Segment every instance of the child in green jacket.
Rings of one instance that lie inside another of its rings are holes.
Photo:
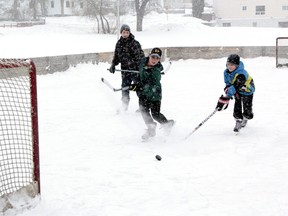
[[[139,66],[140,80],[137,86],[139,99],[139,105],[141,114],[147,127],[148,128],[146,132],[142,137],[142,139],[147,139],[156,135],[156,128],[157,124],[156,121],[168,129],[174,125],[174,120],[167,120],[165,116],[160,112],[161,106],[162,93],[161,80],[161,71],[164,69],[160,61],[162,53],[161,49],[157,48],[153,48],[150,53],[148,57],[143,58]]]

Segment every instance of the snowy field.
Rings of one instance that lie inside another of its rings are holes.
[[[39,114],[41,178],[42,199],[35,208],[22,212],[22,216],[182,216],[192,215],[199,216],[215,215],[220,216],[288,216],[288,158],[287,135],[288,105],[286,90],[288,75],[287,68],[275,69],[275,58],[260,57],[251,59],[242,59],[247,70],[254,79],[256,87],[254,98],[254,110],[255,118],[237,136],[233,133],[234,121],[232,114],[234,101],[230,102],[228,109],[222,112],[218,112],[201,127],[187,140],[182,139],[213,111],[224,87],[223,72],[225,68],[226,58],[206,60],[185,60],[173,61],[170,70],[162,78],[163,92],[162,111],[168,118],[176,120],[176,125],[168,138],[163,136],[159,128],[157,138],[148,143],[141,142],[141,136],[145,128],[142,117],[134,111],[138,108],[136,95],[132,92],[130,108],[126,114],[117,115],[116,110],[121,104],[121,93],[112,91],[100,81],[101,77],[107,78],[115,87],[120,87],[120,73],[110,74],[107,70],[109,63],[91,64],[81,64],[66,71],[37,77]],[[116,42],[115,35],[95,35],[88,24],[85,29],[82,24],[78,29],[75,18],[47,18],[47,34],[43,25],[30,28],[30,37],[27,29],[0,29],[0,45],[7,46],[4,41],[23,37],[24,43],[15,43],[21,47],[14,46],[9,50],[0,48],[0,57],[46,56],[58,54],[95,52],[113,50]],[[258,45],[274,45],[276,36],[283,36],[285,29],[244,28],[209,28],[190,18],[177,16],[174,18],[161,16],[148,19],[142,33],[134,33],[144,48],[150,48],[154,46],[205,45],[249,45],[254,41]],[[31,41],[43,36],[47,44],[42,42],[38,47],[31,46],[31,53],[25,49]],[[68,43],[74,38],[77,43],[68,50]],[[162,156],[161,162],[154,159],[157,154]],[[61,42],[57,48],[50,44]],[[76,22],[68,28],[71,19]],[[251,40],[245,40],[249,33]],[[164,67],[169,63],[163,62]],[[95,37],[93,41],[87,39]],[[57,31],[53,33],[54,26]]]

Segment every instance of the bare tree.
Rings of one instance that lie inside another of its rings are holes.
[[[100,0],[100,4],[99,13],[100,18],[102,27],[102,30],[104,34],[109,33],[111,33],[110,28],[110,26],[108,20],[106,19],[104,13],[105,15],[105,8],[103,6],[103,0]],[[105,24],[104,22],[105,20]]]
[[[101,26],[102,31],[104,34],[111,33],[111,30],[109,22],[105,16],[108,14],[108,10],[109,10],[104,4],[105,0],[87,0],[87,7],[85,10],[84,14],[95,18],[97,22],[97,32],[99,33],[101,32],[100,27]]]
[[[137,19],[137,23],[136,30],[138,31],[142,31],[143,29],[143,27],[142,26],[145,13],[145,9],[147,5],[150,0],[135,0],[135,4]]]
[[[31,0],[30,3],[30,8],[32,11],[32,15],[34,20],[38,19],[37,18],[37,7],[38,1],[36,0]]]
[[[45,6],[45,4],[47,0],[0,0],[0,7],[1,7],[0,11],[0,15],[2,15],[3,13],[4,18],[8,20],[21,21],[29,20],[34,19],[34,20],[38,19],[38,15],[45,15],[47,11],[47,9]]]
[[[11,10],[12,18],[13,20],[17,21],[21,20],[21,14],[19,8],[20,8],[20,4],[19,0],[14,0],[13,2],[13,6]]]

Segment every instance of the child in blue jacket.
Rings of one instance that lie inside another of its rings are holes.
[[[255,91],[255,87],[253,79],[244,68],[244,64],[240,59],[239,55],[235,54],[232,54],[228,56],[226,64],[226,68],[224,71],[224,78],[225,86],[224,90],[227,95],[221,95],[218,101],[216,108],[219,111],[225,110],[228,106],[230,99],[234,97],[235,101],[233,115],[236,121],[236,124],[234,128],[234,132],[238,132],[241,128],[246,126],[248,120],[252,119],[254,115],[252,110],[253,104],[253,96]]]

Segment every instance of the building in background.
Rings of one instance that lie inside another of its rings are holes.
[[[228,27],[239,27],[243,26],[248,27],[288,27],[288,0],[256,0],[252,1],[244,0],[213,0],[213,6],[215,17],[215,22],[217,26]]]
[[[84,1],[74,0],[51,0],[47,1],[47,16],[63,16],[78,15],[82,13],[83,13],[84,7]]]

